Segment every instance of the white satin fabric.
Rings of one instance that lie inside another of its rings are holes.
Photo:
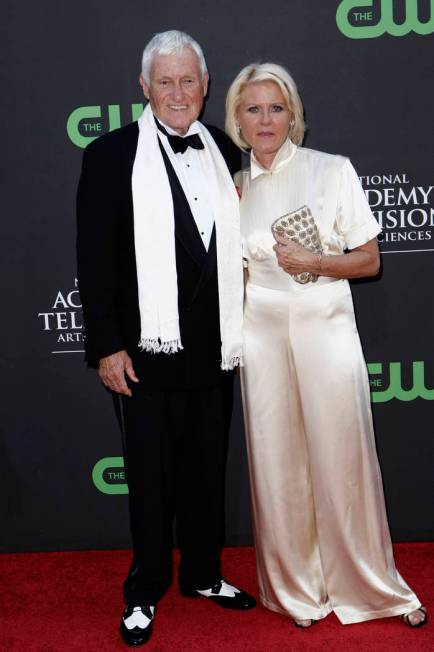
[[[272,220],[307,203],[316,219],[326,254],[341,253],[344,248],[354,248],[375,237],[379,230],[349,160],[296,147],[289,140],[278,154],[270,171],[263,170],[253,159],[252,168],[239,174],[235,182],[242,187],[241,221],[249,278],[246,288],[244,328],[244,364],[242,384],[253,506],[255,539],[261,602],[268,608],[296,619],[321,619],[333,610],[343,624],[406,613],[420,607],[420,602],[396,570],[386,516],[381,477],[375,448],[367,372],[359,339],[348,281],[321,277],[316,284],[299,285],[277,265],[270,228]]]

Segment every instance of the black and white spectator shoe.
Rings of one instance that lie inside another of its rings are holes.
[[[256,600],[250,595],[225,581],[224,578],[220,578],[213,586],[207,589],[197,589],[183,582],[179,584],[181,593],[184,597],[197,598],[201,596],[206,598],[225,608],[241,610],[247,610],[256,606]]]
[[[120,631],[123,641],[129,646],[138,646],[142,645],[148,641],[152,633],[153,620],[155,612],[155,606],[133,605],[129,605],[125,608],[120,625]]]

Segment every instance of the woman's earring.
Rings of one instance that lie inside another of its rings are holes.
[[[238,124],[236,124],[236,130],[238,135],[240,134],[241,130],[240,125]]]
[[[293,129],[295,125],[295,121],[296,120],[292,119],[289,124],[290,129]]]

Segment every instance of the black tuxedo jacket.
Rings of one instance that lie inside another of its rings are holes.
[[[139,351],[140,322],[134,240],[134,230],[131,179],[138,138],[138,124],[132,124],[109,133],[92,142],[85,150],[77,200],[78,229],[77,238],[78,282],[82,301],[86,338],[86,355],[89,366],[97,366],[100,358],[126,349],[131,357],[136,374],[140,380],[140,388],[152,390],[167,389],[187,389],[216,386],[227,378],[228,372],[220,371],[221,349],[217,277],[216,240],[214,231],[208,251],[204,247],[184,192],[164,150],[160,147],[170,183],[174,207],[176,263],[178,280],[178,303],[181,337],[184,349],[176,354],[152,354]],[[214,127],[208,127],[232,174],[241,167],[240,153],[223,132]]]

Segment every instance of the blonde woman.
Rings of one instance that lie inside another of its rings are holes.
[[[232,83],[227,96],[227,132],[241,149],[251,152],[250,167],[235,175],[241,196],[241,222],[246,270],[243,395],[251,480],[260,598],[266,608],[291,616],[297,626],[307,627],[334,611],[342,624],[399,615],[408,626],[417,627],[427,623],[426,610],[395,568],[372,426],[368,377],[357,330],[348,279],[376,275],[380,266],[376,237],[380,229],[369,208],[353,166],[347,158],[301,148],[305,129],[302,104],[295,83],[287,71],[279,65],[267,63],[245,67]],[[270,228],[275,218],[299,209],[310,212],[316,223],[322,250],[315,254],[298,243],[273,235]],[[309,283],[296,282],[302,272],[314,275]]]

